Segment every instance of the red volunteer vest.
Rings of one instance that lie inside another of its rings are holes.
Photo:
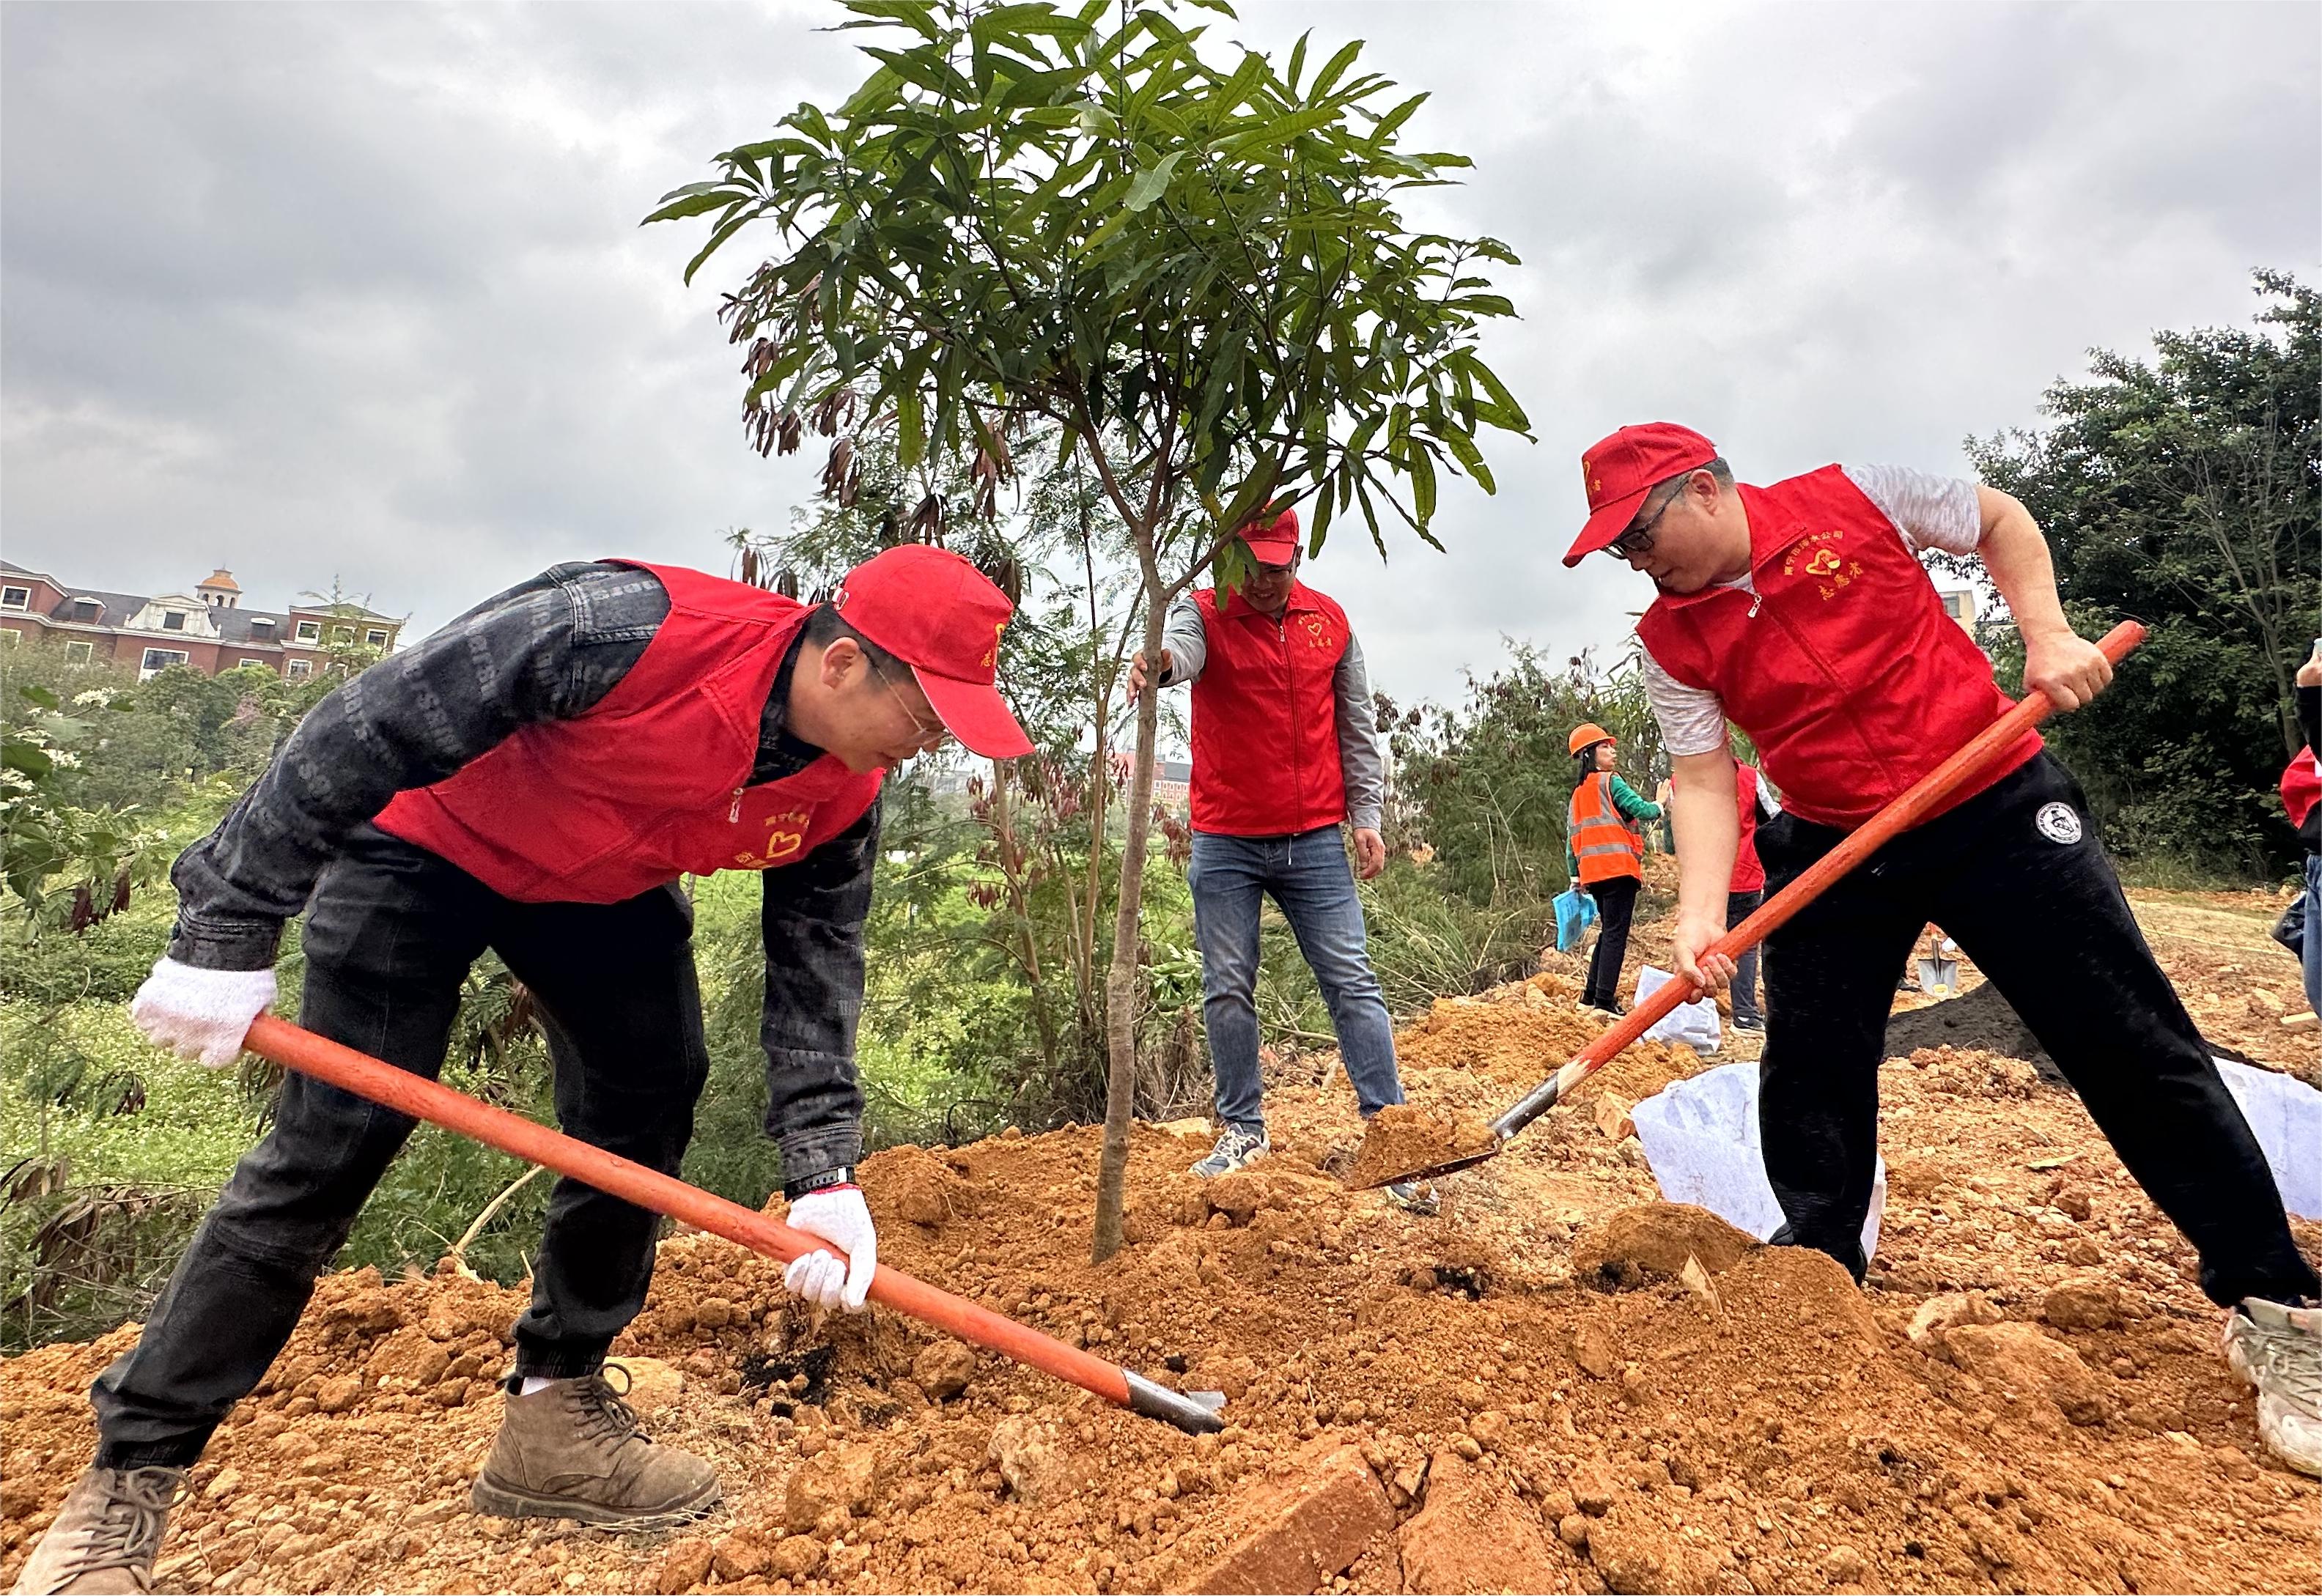
[[[1813,823],[1851,830],[1869,818],[2011,707],[1980,649],[1944,612],[1933,585],[1891,522],[1834,465],[1766,488],[1740,488],[1750,524],[1754,593],[1714,587],[1684,597],[1659,596],[1641,619],[1637,633],[1656,661],[1678,681],[1716,693],[1728,716],[1751,737],[1787,809]],[[1946,807],[1988,787],[2036,756],[2043,743],[2028,732]]]
[[[791,777],[751,787],[764,704],[787,650],[809,613],[808,606],[736,582],[679,568],[626,561],[653,572],[667,588],[672,608],[637,662],[601,702],[573,720],[529,725],[443,781],[399,794],[374,820],[379,828],[448,860],[505,897],[525,902],[617,903],[688,874],[791,864],[861,817],[877,796],[883,771],[858,776],[828,754]]]
[[[1254,610],[1238,592],[1221,603],[1214,588],[1194,595],[1205,625],[1206,663],[1192,689],[1191,817],[1195,830],[1222,834],[1263,836],[1295,834],[1340,823],[1347,810],[1336,721],[1335,673],[1351,634],[1343,611],[1334,601],[1295,582],[1280,623]]]
[[[1756,768],[1746,763],[1737,765],[1737,801],[1739,816],[1739,846],[1728,891],[1734,894],[1762,890],[1766,880],[1765,871],[1755,846],[1754,835],[1758,824],[1757,797],[1760,774]]]
[[[2278,789],[2292,826],[2302,827],[2318,801],[2322,801],[2322,769],[2312,748],[2304,748],[2285,767]]]

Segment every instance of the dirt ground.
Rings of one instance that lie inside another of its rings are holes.
[[[1099,1136],[1091,1128],[875,1155],[863,1171],[888,1262],[1181,1388],[1225,1391],[1226,1433],[1195,1440],[882,1313],[820,1321],[784,1301],[775,1264],[706,1236],[665,1242],[650,1305],[616,1352],[638,1357],[636,1401],[653,1432],[717,1459],[727,1498],[706,1521],[621,1535],[470,1516],[465,1490],[490,1440],[517,1291],[456,1278],[327,1277],[291,1346],[211,1446],[164,1553],[163,1588],[204,1591],[1147,1591],[1234,1588],[1260,1553],[1309,1555],[1315,1588],[1335,1591],[2312,1591],[2322,1586],[2322,1484],[2274,1464],[2257,1441],[2249,1392],[2215,1351],[2219,1316],[2194,1287],[2191,1253],[2123,1173],[2074,1099],[2016,1060],[1950,1049],[1890,1061],[1881,1077],[1891,1190],[1879,1253],[1863,1290],[1817,1254],[1760,1247],[1700,1212],[1660,1205],[1625,1106],[1705,1063],[1685,1048],[1632,1048],[1490,1163],[1442,1183],[1442,1214],[1423,1219],[1335,1181],[1360,1127],[1329,1054],[1288,1060],[1269,1082],[1274,1158],[1207,1186],[1184,1172],[1208,1144],[1203,1126],[1138,1126],[1131,1155],[1129,1247],[1101,1268],[1085,1262]],[[1593,1033],[1563,960],[1480,999],[1447,999],[1399,1039],[1413,1101],[1488,1117]],[[0,1363],[0,1579],[10,1579],[91,1447],[85,1386],[134,1331],[48,1348]],[[2166,901],[2139,906],[2206,1026],[2277,1068],[2312,1062],[2249,995],[2297,990],[2243,933],[2243,907]]]

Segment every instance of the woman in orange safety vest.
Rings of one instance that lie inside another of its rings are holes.
[[[1621,1012],[1618,990],[1636,896],[1641,886],[1642,843],[1633,823],[1662,818],[1662,807],[1641,797],[1614,772],[1617,743],[1603,727],[1586,722],[1571,732],[1568,748],[1576,759],[1576,784],[1568,807],[1568,865],[1571,880],[1596,902],[1601,932],[1592,958],[1583,1002],[1616,1015]]]

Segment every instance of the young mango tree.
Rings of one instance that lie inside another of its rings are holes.
[[[1205,43],[1189,12],[1232,13],[1219,0],[1091,0],[1076,8],[962,0],[845,0],[873,68],[836,110],[803,105],[767,137],[716,156],[717,177],[674,190],[646,220],[713,219],[686,280],[744,230],[762,225],[780,241],[723,304],[720,315],[745,354],[745,428],[761,452],[797,448],[811,430],[833,438],[823,489],[844,502],[856,494],[855,437],[891,426],[907,467],[933,453],[967,460],[972,480],[992,484],[1013,472],[1011,446],[1044,423],[1058,440],[1058,463],[1085,462],[1127,530],[1142,586],[1143,652],[1157,656],[1167,604],[1215,562],[1234,578],[1233,533],[1260,510],[1304,502],[1312,549],[1320,550],[1336,517],[1358,511],[1384,557],[1384,527],[1399,524],[1433,545],[1440,478],[1462,473],[1493,488],[1476,435],[1486,427],[1526,434],[1525,415],[1476,351],[1482,324],[1513,313],[1482,269],[1515,259],[1501,242],[1411,231],[1397,210],[1404,191],[1440,184],[1464,157],[1402,149],[1399,135],[1426,96],[1391,100],[1386,78],[1357,69],[1360,41],[1314,62],[1303,38],[1280,68],[1264,53]],[[1156,692],[1149,682],[1139,701],[1107,1000],[1108,1093],[1092,1252],[1100,1262],[1118,1249],[1135,1074],[1138,913],[1150,820]],[[930,502],[910,518],[914,532],[938,536],[946,506]]]

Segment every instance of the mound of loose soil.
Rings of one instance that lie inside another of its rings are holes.
[[[1343,1179],[1348,1186],[1357,1189],[1373,1188],[1435,1170],[1445,1164],[1492,1151],[1496,1139],[1489,1125],[1475,1116],[1435,1111],[1415,1106],[1397,1105],[1385,1108],[1368,1122],[1360,1149]]]
[[[1867,1289],[1815,1253],[1742,1245],[1704,1289],[1656,1278],[1679,1242],[1705,1269],[1711,1228],[1654,1208],[1651,1175],[1589,1115],[1559,1108],[1484,1167],[1445,1181],[1443,1216],[1423,1220],[1330,1179],[1321,1165],[1359,1126],[1343,1084],[1275,1087],[1275,1155],[1228,1182],[1187,1176],[1190,1140],[1139,1126],[1128,1170],[1131,1245],[1102,1266],[1086,1262],[1100,1135],[1089,1128],[875,1155],[862,1174],[882,1227],[882,1259],[1169,1384],[1226,1391],[1225,1433],[1193,1439],[883,1312],[818,1319],[782,1296],[777,1264],[698,1234],[664,1242],[648,1307],[615,1350],[641,1363],[654,1432],[717,1461],[727,1499],[710,1519],[674,1533],[625,1535],[470,1516],[465,1493],[498,1422],[497,1375],[526,1292],[455,1278],[334,1274],[259,1392],[228,1417],[175,1518],[162,1587],[197,1591],[670,1591],[1337,1590],[2312,1590],[2322,1584],[2322,1485],[2274,1464],[2256,1441],[2248,1390],[2222,1362],[2189,1252],[2120,1171],[2078,1104],[2018,1062],[1966,1049],[1924,1049],[1882,1071],[1890,1201]],[[86,1384],[134,1333],[47,1347],[0,1363],[0,1580],[11,1579],[92,1447]],[[1505,1095],[1492,1050],[1587,1023],[1546,987],[1524,982],[1421,1028],[1428,1099],[1472,1114]],[[1633,1290],[1576,1290],[1604,1238],[1623,1237]]]

